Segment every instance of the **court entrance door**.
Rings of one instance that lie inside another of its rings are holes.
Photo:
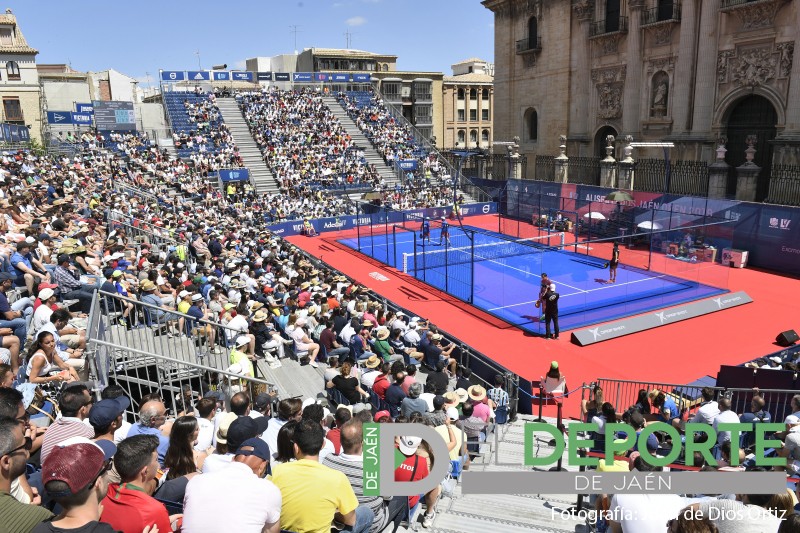
[[[755,135],[757,139],[755,146],[756,151],[754,159],[754,163],[761,168],[757,184],[756,201],[761,203],[766,197],[768,192],[773,154],[771,142],[776,136],[777,113],[774,107],[765,97],[757,95],[749,95],[737,102],[729,115],[727,127],[727,145],[726,162],[734,168],[742,165],[745,161],[746,140],[749,135]],[[736,173],[731,171],[727,186],[727,194],[734,197],[736,193]]]

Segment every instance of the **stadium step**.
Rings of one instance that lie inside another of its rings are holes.
[[[257,193],[278,193],[279,185],[274,175],[267,166],[263,159],[261,152],[251,135],[250,130],[234,98],[217,98],[217,104],[224,119],[238,148],[244,164],[250,171],[251,182]]]
[[[361,131],[335,97],[329,96],[324,96],[323,101],[330,109],[332,113],[339,121],[345,130],[359,148],[363,149],[365,153],[365,158],[368,163],[373,164],[380,175],[384,180],[387,186],[391,188],[399,181],[394,171],[391,167],[387,166],[384,159],[369,140]]]

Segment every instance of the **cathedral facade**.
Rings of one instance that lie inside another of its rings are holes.
[[[622,139],[630,135],[635,141],[673,142],[670,157],[675,160],[714,162],[720,144],[726,148],[725,161],[734,168],[745,162],[745,149],[755,148],[754,163],[761,167],[756,201],[766,198],[773,169],[786,169],[800,164],[800,59],[796,44],[800,31],[800,1],[781,0],[483,0],[483,5],[495,14],[494,140],[519,139],[519,151],[532,161],[538,156],[559,154],[559,135],[567,135],[567,156],[603,157],[609,134],[615,137],[619,155]],[[637,149],[633,157],[665,157],[660,149]],[[528,178],[534,178],[534,165],[528,165]],[[735,195],[735,177],[728,188]]]

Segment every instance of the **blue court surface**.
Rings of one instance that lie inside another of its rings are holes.
[[[547,273],[559,294],[559,324],[561,330],[573,329],[658,309],[727,292],[727,288],[711,286],[697,282],[699,268],[724,268],[713,263],[686,266],[679,276],[626,265],[623,261],[619,266],[615,283],[608,282],[609,272],[605,260],[576,252],[573,246],[560,247],[563,237],[558,234],[513,241],[486,230],[475,233],[474,242],[459,227],[452,227],[450,245],[440,244],[440,230],[432,229],[430,242],[422,246],[420,233],[398,228],[391,233],[367,235],[362,230],[360,238],[339,239],[341,243],[408,274],[520,328],[538,334],[545,333],[544,323],[540,321],[541,312],[535,306],[541,284],[541,273]]]

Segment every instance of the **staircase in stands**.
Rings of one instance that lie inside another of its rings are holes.
[[[263,160],[262,155],[239,108],[235,98],[217,98],[217,104],[242,158],[245,166],[250,170],[251,183],[258,194],[270,194],[279,192],[279,185],[274,175]]]
[[[387,187],[392,188],[398,181],[397,177],[392,167],[387,166],[384,159],[351,118],[335,97],[329,96],[324,96],[323,101],[329,108],[334,116],[338,119],[344,129],[358,147],[363,149],[366,161],[370,164],[374,165],[380,175],[384,180]]]

